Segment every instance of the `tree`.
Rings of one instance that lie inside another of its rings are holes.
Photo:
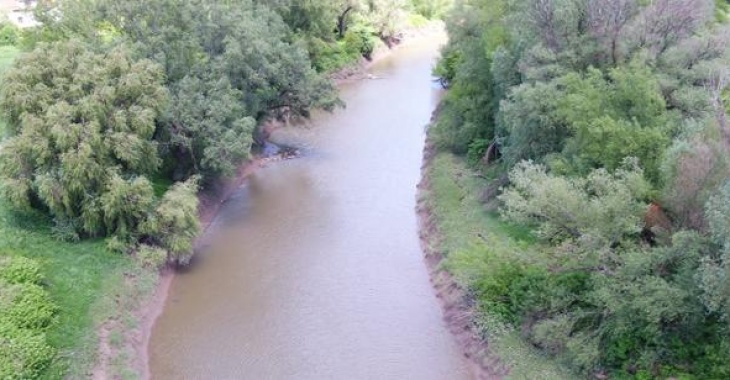
[[[255,129],[253,125],[269,118],[307,117],[313,108],[332,109],[340,104],[333,83],[313,69],[304,45],[293,40],[291,31],[278,14],[265,5],[243,0],[224,2],[160,0],[150,1],[135,0],[122,2],[103,0],[97,3],[98,22],[106,22],[119,31],[120,39],[130,41],[143,56],[157,62],[165,68],[166,82],[174,100],[170,112],[157,124],[156,139],[164,147],[163,156],[177,179],[196,174],[203,174],[205,180],[232,173],[234,167],[247,157]]]
[[[256,123],[255,119],[245,116],[242,105],[239,100],[241,96],[239,91],[233,89],[226,78],[216,80],[210,77],[210,73],[200,73],[209,77],[200,78],[191,73],[173,87],[171,134],[170,141],[179,151],[178,158],[188,162],[194,173],[203,173],[213,176],[228,176],[233,175],[238,164],[249,157],[253,140],[253,133]]]
[[[628,37],[629,51],[645,50],[654,56],[662,54],[670,47],[693,34],[705,24],[711,21],[714,15],[714,2],[710,0],[656,0],[643,7],[637,16],[632,20]]]
[[[601,167],[611,170],[618,169],[626,157],[637,157],[647,176],[653,183],[659,183],[659,167],[662,155],[669,145],[673,132],[677,127],[676,116],[666,111],[666,102],[661,93],[658,81],[652,73],[639,63],[633,63],[611,70],[606,79],[601,71],[590,69],[584,77],[570,74],[559,80],[558,84],[566,92],[558,102],[557,114],[570,130],[562,156],[567,158],[579,172]]]
[[[648,193],[649,187],[643,177],[643,173],[634,160],[626,160],[623,168],[612,174],[603,169],[595,170],[586,177],[568,178],[548,173],[545,167],[528,161],[521,162],[510,173],[511,186],[499,198],[504,204],[502,213],[507,219],[520,223],[537,225],[541,236],[548,240],[557,241],[568,239],[579,240],[590,243],[593,249],[613,247],[627,237],[638,234],[642,226],[641,221],[647,205],[642,201]]]
[[[160,163],[154,138],[155,122],[167,105],[168,93],[162,84],[163,74],[159,66],[148,60],[134,60],[124,45],[105,53],[94,53],[77,40],[47,44],[42,44],[30,53],[18,59],[6,76],[0,102],[9,121],[9,137],[0,153],[0,175],[4,184],[2,194],[15,205],[21,207],[34,206],[47,208],[57,220],[72,222],[78,231],[90,235],[106,234],[127,229],[132,221],[140,218],[140,213],[152,200],[151,184],[141,177],[155,173]]]
[[[151,212],[140,228],[143,244],[151,243],[162,248],[168,252],[168,261],[185,265],[192,257],[194,248],[193,242],[200,232],[200,223],[197,216],[198,202],[197,194],[198,186],[198,177],[192,177],[186,181],[177,183],[168,191],[164,195],[153,212]],[[143,249],[148,248],[143,245]]]
[[[722,249],[721,254],[704,258],[701,270],[698,274],[698,278],[704,291],[703,298],[708,311],[721,313],[725,321],[730,321],[730,181],[726,181],[706,203],[706,212],[712,238]]]
[[[501,129],[506,136],[506,145],[504,149],[505,158],[509,164],[513,165],[525,159],[531,159],[538,160],[549,154],[561,151],[569,134],[568,126],[557,116],[558,100],[564,95],[557,86],[557,82],[550,83],[524,84],[513,89],[509,97],[501,102],[499,119],[503,125]]]

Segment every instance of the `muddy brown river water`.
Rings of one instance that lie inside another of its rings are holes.
[[[424,130],[441,92],[431,81],[430,73],[437,53],[438,38],[404,47],[370,68],[376,78],[344,85],[341,90],[348,107],[331,114],[317,114],[306,128],[284,132],[284,137],[302,147],[303,157],[272,164],[257,173],[228,201],[214,223],[210,247],[198,257],[196,265],[175,278],[164,311],[154,327],[149,349],[151,373],[154,379],[384,379],[458,380],[469,378],[463,356],[443,322],[441,309],[430,284],[419,241],[415,206],[424,140]]]

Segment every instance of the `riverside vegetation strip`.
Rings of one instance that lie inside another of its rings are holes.
[[[480,372],[485,378],[502,377],[517,379],[553,379],[557,380],[579,378],[568,369],[546,356],[521,339],[519,330],[490,314],[488,309],[482,309],[473,293],[469,291],[473,275],[478,275],[482,267],[490,263],[464,260],[458,256],[465,251],[495,246],[510,247],[516,251],[533,249],[535,239],[526,228],[506,223],[493,211],[488,211],[479,198],[479,194],[494,178],[488,179],[470,167],[464,159],[447,152],[438,152],[431,146],[427,149],[420,194],[421,216],[430,227],[422,227],[428,254],[432,263],[432,277],[441,294],[449,321],[457,331],[452,330],[457,336],[468,334],[460,339],[471,361],[481,368]],[[442,270],[452,275],[447,277],[438,274]],[[449,289],[452,283],[458,286],[459,290]],[[448,317],[452,312],[460,315]]]
[[[477,242],[447,254],[446,264],[476,303],[480,321],[494,318],[517,329],[524,341],[586,378],[652,378],[717,379],[730,377],[730,324],[730,125],[727,120],[730,49],[727,1],[702,0],[584,0],[572,1],[550,0],[459,0],[448,21],[450,42],[436,71],[449,90],[429,134],[437,149],[464,157],[475,173],[493,178],[467,194],[498,210],[501,219],[531,229],[534,241],[515,246],[494,241],[485,231],[482,244],[467,228],[458,239]],[[474,211],[464,210],[468,219]]]

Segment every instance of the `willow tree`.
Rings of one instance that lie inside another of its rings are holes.
[[[19,58],[6,75],[0,102],[8,122],[8,137],[0,154],[0,180],[3,184],[2,195],[14,205],[20,207],[34,207],[48,210],[57,221],[84,235],[127,234],[135,229],[153,204],[154,196],[151,184],[145,177],[156,172],[160,162],[153,137],[156,120],[167,106],[168,94],[164,86],[162,68],[148,60],[135,60],[122,45],[105,53],[92,52],[78,40],[38,45],[35,50]]]

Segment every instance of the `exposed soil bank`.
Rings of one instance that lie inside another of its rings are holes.
[[[488,342],[483,338],[475,321],[476,311],[474,303],[465,289],[459,286],[451,274],[441,265],[444,259],[443,253],[439,249],[441,238],[437,221],[434,216],[432,200],[426,195],[431,191],[430,176],[430,166],[437,151],[428,138],[423,153],[422,179],[418,186],[418,196],[417,211],[419,223],[421,243],[432,284],[441,303],[445,320],[449,329],[462,349],[470,365],[474,378],[479,379],[503,379],[509,370],[495,356],[490,353]]]
[[[144,379],[150,379],[148,348],[151,333],[157,318],[162,314],[174,276],[174,270],[166,270],[160,276],[156,286],[131,314],[135,320],[132,327],[124,328],[121,347],[115,347],[112,343],[113,338],[111,331],[121,323],[120,317],[116,316],[101,324],[98,330],[99,348],[96,364],[92,373],[92,379],[108,379],[120,377],[111,369],[121,360],[126,368],[125,372],[130,372]],[[282,158],[281,157],[257,157],[241,165],[234,177],[220,181],[205,192],[199,195],[199,215],[202,233],[195,243],[196,250],[206,247],[206,238],[212,235],[209,228],[224,203],[246,180],[249,176],[270,162]],[[401,42],[391,47],[386,47],[375,52],[371,60],[361,60],[358,65],[344,69],[332,75],[332,79],[339,85],[359,80],[371,79],[366,72],[372,65],[389,55],[396,49],[414,42],[443,32],[443,25],[433,25],[422,29],[408,31]],[[273,122],[262,126],[266,136],[286,124]],[[134,282],[133,277],[128,282]]]
[[[129,329],[124,329],[122,348],[111,343],[113,331],[119,329],[120,318],[116,316],[104,322],[99,328],[99,351],[96,365],[92,373],[92,378],[96,380],[108,379],[117,377],[112,368],[117,360],[123,360],[132,372],[144,379],[151,378],[147,362],[148,354],[148,344],[154,324],[163,311],[164,307],[175,273],[173,269],[165,269],[160,274],[154,290],[139,306],[131,315],[136,321],[136,327]],[[239,167],[235,176],[227,179],[222,179],[205,191],[199,194],[199,217],[201,224],[201,236],[196,239],[195,246],[197,250],[204,246],[206,238],[210,235],[208,230],[223,203],[243,184],[247,177],[277,157],[255,157]],[[134,287],[134,278],[126,280],[125,286]]]

